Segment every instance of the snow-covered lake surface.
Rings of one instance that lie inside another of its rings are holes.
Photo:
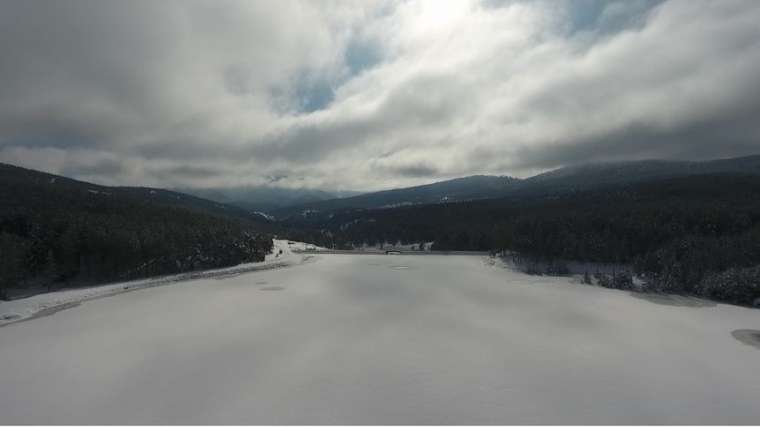
[[[416,423],[529,423],[657,423],[757,423],[760,418],[760,349],[752,345],[752,332],[731,332],[760,330],[760,310],[683,299],[633,297],[627,293],[572,283],[570,279],[526,276],[475,256],[316,255],[314,261],[285,268],[188,281],[85,301],[74,308],[0,328],[0,423],[7,424],[280,423]]]

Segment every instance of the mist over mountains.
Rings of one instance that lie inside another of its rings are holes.
[[[293,189],[281,187],[261,187],[243,186],[241,187],[201,188],[177,188],[178,191],[222,203],[233,205],[251,211],[257,211],[267,213],[271,213],[280,209],[296,205],[303,205],[316,202],[344,197],[349,197],[360,193],[355,191],[331,192],[315,189]]]

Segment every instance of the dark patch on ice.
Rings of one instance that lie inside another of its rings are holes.
[[[21,317],[21,315],[14,313],[7,313],[9,314],[4,314],[0,316],[0,320],[12,320],[17,319]]]
[[[760,349],[760,330],[744,329],[740,329],[732,331],[732,336],[739,341],[747,345]]]
[[[258,281],[254,283],[257,285],[265,285],[269,283],[266,281]]]
[[[663,305],[683,307],[692,307],[696,308],[713,307],[717,305],[715,302],[694,297],[677,295],[637,292],[629,292],[630,295],[636,298],[657,304]]]
[[[280,286],[266,286],[261,288],[259,288],[263,291],[281,291],[285,289],[284,287]]]

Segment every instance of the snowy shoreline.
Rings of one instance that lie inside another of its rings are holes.
[[[306,254],[296,253],[292,250],[305,249],[306,244],[301,242],[291,242],[275,239],[272,253],[267,255],[265,260],[261,262],[240,264],[235,266],[217,269],[187,272],[168,276],[162,276],[136,280],[49,292],[9,301],[0,301],[0,327],[50,315],[62,310],[75,307],[86,301],[112,296],[132,291],[200,279],[213,278],[220,278],[258,271],[263,271],[300,265],[315,258]]]

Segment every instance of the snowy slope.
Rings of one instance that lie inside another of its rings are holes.
[[[185,273],[176,275],[125,282],[39,294],[31,297],[10,301],[0,301],[0,326],[37,316],[51,314],[61,309],[67,308],[88,300],[109,296],[129,291],[175,283],[194,279],[220,277],[261,270],[284,267],[303,263],[303,255],[293,254],[287,240],[275,240],[272,253],[267,255],[265,261],[256,263],[248,263],[226,268]],[[294,242],[297,247],[307,246],[299,242]]]
[[[197,280],[94,300],[49,316],[0,328],[0,418],[3,423],[192,424],[547,424],[740,424],[760,421],[760,353],[745,330],[760,330],[760,311],[684,298],[651,298],[574,283],[568,279],[527,276],[475,257],[443,256],[319,255],[319,261],[293,267]]]

